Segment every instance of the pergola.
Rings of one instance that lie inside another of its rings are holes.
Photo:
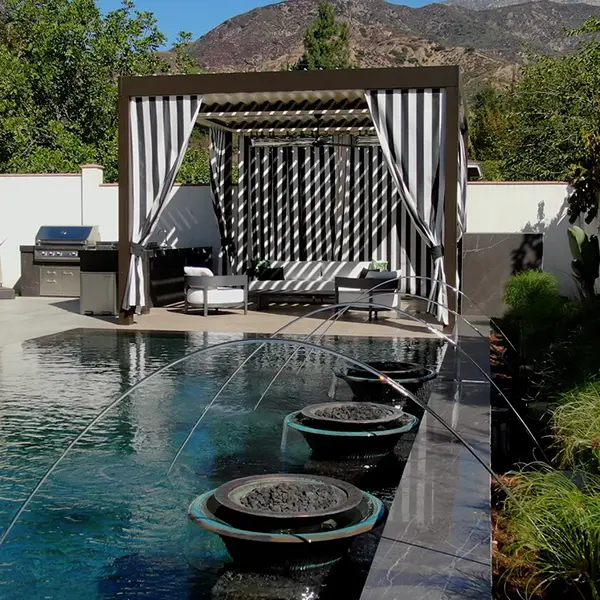
[[[458,287],[459,242],[464,230],[467,169],[466,116],[461,101],[458,66],[359,70],[237,73],[231,74],[130,77],[120,79],[119,110],[119,289],[122,324],[133,323],[133,314],[145,306],[141,255],[167,204],[194,125],[199,122],[211,128],[211,184],[214,209],[221,235],[220,265],[223,272],[241,272],[247,259],[298,260],[362,260],[374,258],[386,260],[394,268],[415,277],[431,275],[433,284],[405,283],[403,291],[426,294],[433,300],[456,311],[458,299],[450,287]],[[430,308],[445,325],[454,326],[452,315],[432,304]],[[239,186],[233,186],[233,158],[236,147],[239,154]]]

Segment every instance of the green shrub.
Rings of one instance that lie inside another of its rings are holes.
[[[505,286],[504,295],[504,300],[508,307],[505,317],[510,329],[516,331],[518,337],[517,342],[521,356],[524,362],[531,364],[541,359],[555,340],[561,336],[574,310],[574,304],[566,298],[560,295],[558,281],[554,275],[535,270],[531,270],[518,273],[509,279]]]
[[[553,410],[552,419],[554,437],[558,449],[557,458],[561,467],[566,468],[584,467],[598,471],[600,466],[600,379],[596,379],[560,396],[558,406]]]
[[[574,597],[600,599],[600,478],[585,474],[577,474],[571,478],[559,472],[546,469],[518,474],[515,485],[505,503],[505,513],[510,531],[515,541],[508,550],[533,565],[535,573],[526,592],[529,597],[554,583],[566,583],[576,587],[568,597]],[[580,487],[575,484],[578,478]]]
[[[481,160],[480,164],[483,174],[485,180],[494,181],[502,181],[502,161],[498,160]]]
[[[504,291],[504,301],[512,313],[516,315],[527,314],[528,315],[534,312],[549,302],[554,303],[559,296],[559,284],[557,278],[551,274],[536,270],[526,270],[513,275],[507,282]]]
[[[598,341],[600,337],[600,299],[578,303],[571,303],[571,309],[564,322],[559,326],[555,326],[554,337],[550,344],[549,348],[538,362],[539,369],[543,376],[543,385],[545,394],[551,399],[578,386],[585,384],[589,381],[600,377],[600,353],[598,349]]]
[[[396,62],[400,65],[404,64],[407,60],[407,56],[405,52],[398,50],[394,50],[390,53],[394,56]]]

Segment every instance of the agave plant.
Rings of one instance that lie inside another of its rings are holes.
[[[568,236],[572,257],[572,269],[575,277],[583,293],[587,298],[591,298],[595,297],[595,281],[600,275],[600,244],[596,235],[588,236],[579,226],[573,226],[568,231]]]

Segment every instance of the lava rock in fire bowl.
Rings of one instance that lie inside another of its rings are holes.
[[[228,523],[263,531],[277,531],[301,528],[311,530],[316,526],[320,527],[323,523],[357,507],[363,499],[359,489],[345,482],[323,477],[291,474],[254,476],[238,479],[223,485],[215,491],[214,496],[218,503],[228,511]]]
[[[324,458],[355,459],[369,459],[383,457],[393,451],[400,438],[417,425],[418,419],[414,416],[394,407],[380,404],[348,402],[333,402],[310,406],[286,416],[285,426],[300,432],[316,455]]]
[[[300,570],[328,565],[340,559],[348,549],[354,537],[372,530],[384,514],[383,504],[373,496],[345,482],[319,476],[283,474],[248,477],[230,482],[197,498],[189,507],[189,517],[192,523],[219,535],[236,563],[248,567],[271,571]]]
[[[398,398],[401,394],[395,390],[388,384],[382,381],[379,377],[364,369],[349,367],[345,373],[336,373],[337,376],[348,384],[355,398],[359,400],[374,400],[378,401]],[[416,394],[423,386],[427,382],[437,377],[437,372],[431,369],[417,364],[404,362],[367,362],[366,364],[406,388],[409,392]]]

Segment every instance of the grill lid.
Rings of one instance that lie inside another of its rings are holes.
[[[36,245],[47,244],[56,244],[58,243],[72,245],[76,244],[81,245],[87,244],[92,245],[100,240],[99,232],[97,226],[42,226],[38,231],[35,241]]]

